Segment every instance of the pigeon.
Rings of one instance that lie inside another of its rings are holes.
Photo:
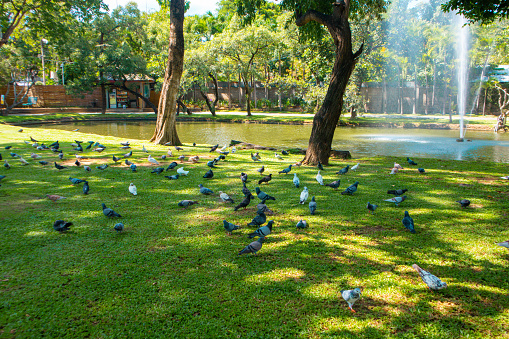
[[[57,195],[53,195],[47,194],[46,196],[47,198],[55,203],[57,200],[66,199],[66,197],[61,196]]]
[[[212,170],[213,169],[209,169],[205,174],[203,177],[204,178],[213,178],[214,174]]]
[[[226,150],[228,146],[228,145],[225,144],[220,150],[217,151],[222,152]]]
[[[335,173],[338,174],[342,175],[347,173],[349,169],[349,165],[346,166],[346,167],[342,169]]]
[[[197,201],[187,200],[183,200],[178,203],[179,208],[180,207],[183,207],[187,209],[188,206],[192,206],[192,205],[200,203]]]
[[[225,202],[229,202],[234,203],[233,199],[230,198],[229,195],[221,191],[219,191],[219,195],[222,201]]]
[[[30,157],[33,159],[37,159],[41,158],[41,156],[35,153],[31,153]]]
[[[11,167],[9,163],[8,164],[7,160],[4,160],[4,165],[3,165],[6,169],[10,169]]]
[[[243,195],[247,197],[247,196],[252,194],[250,190],[246,187],[246,183],[244,181],[243,184],[242,193],[245,194]]]
[[[409,215],[408,211],[405,211],[405,215],[403,219],[402,220],[403,225],[412,233],[416,233],[413,220]]]
[[[407,196],[406,195],[401,197],[396,197],[389,199],[383,200],[385,201],[395,203],[396,207],[400,205],[399,204],[405,200]]]
[[[356,182],[348,187],[341,193],[342,195],[346,194],[351,195],[355,192],[357,191],[357,187],[359,183],[357,180]]]
[[[94,151],[95,151],[99,153],[100,153],[106,149],[106,147],[98,147],[93,150]]]
[[[265,169],[263,165],[261,168],[257,169],[257,170],[261,175],[263,173]]]
[[[248,179],[248,175],[246,173],[242,172],[240,176],[241,181],[244,183],[246,183]]]
[[[261,210],[262,211],[267,215],[272,215],[274,214],[273,211],[272,212],[262,200],[257,206],[257,210]]]
[[[284,155],[289,155],[289,153],[285,150],[281,150],[281,153]]]
[[[212,146],[209,152],[213,152],[217,149],[219,145],[217,144],[214,146]]]
[[[198,163],[199,159],[199,156],[191,156],[193,157],[189,157],[189,161],[191,161],[193,163]]]
[[[283,160],[283,157],[277,153],[275,153],[275,157],[280,160]]]
[[[154,168],[151,172],[152,173],[160,174],[161,173],[164,171],[164,167],[156,167],[158,168]]]
[[[272,174],[268,174],[270,175],[266,176],[258,181],[259,186],[260,185],[265,182],[268,184],[269,182],[272,178]]]
[[[120,142],[121,145],[124,146],[129,146],[130,144],[130,142],[128,141],[124,142]]]
[[[418,168],[418,172],[421,173],[425,173],[425,169],[423,168]]]
[[[83,192],[86,196],[87,195],[90,189],[88,182],[89,181],[85,181],[83,187]]]
[[[9,146],[5,146],[5,149],[8,150],[12,148],[12,147],[10,144]]]
[[[121,217],[121,215],[116,212],[112,209],[111,208],[107,208],[105,204],[103,203],[102,202],[103,214],[106,216],[111,218],[114,217]]]
[[[411,165],[417,165],[417,163],[412,160],[408,157],[407,158],[407,162]]]
[[[83,156],[76,154],[75,155],[76,159],[79,160],[83,160],[84,159]]]
[[[104,170],[109,166],[106,164],[103,164],[103,165],[95,167],[97,168],[95,169]]]
[[[246,195],[244,199],[241,202],[241,203],[234,208],[234,211],[237,211],[238,209],[243,207],[245,209],[249,204],[253,195],[251,194],[247,195]]]
[[[54,230],[60,232],[64,232],[69,230],[69,227],[73,225],[72,222],[66,222],[63,220],[56,220],[53,225]]]
[[[254,154],[254,158],[255,157],[259,160],[261,160],[261,156],[260,156],[259,152],[257,152]]]
[[[0,175],[0,181],[4,179],[5,177],[6,179],[6,175]]]
[[[237,254],[241,255],[246,253],[252,253],[255,255],[261,249],[264,238],[258,238],[257,240],[252,242],[243,249]]]
[[[356,170],[359,166],[360,163],[357,163],[357,164],[351,167],[352,172],[353,171],[357,171]]]
[[[315,200],[315,198],[313,195],[312,199],[309,204],[309,208],[311,215],[314,215],[317,208],[317,204]]]
[[[74,164],[78,167],[82,164],[78,161],[80,160],[76,160]]]
[[[371,212],[374,214],[374,212],[378,206],[379,205],[371,204],[369,201],[367,204],[368,213]]]
[[[269,200],[276,200],[275,197],[273,197],[260,190],[259,186],[258,188],[257,186],[256,189],[257,196],[260,200],[264,201]]]
[[[298,174],[294,173],[293,183],[296,188],[299,188],[300,184],[300,180],[297,175]]]
[[[159,162],[150,155],[148,157],[148,161],[151,163],[158,165],[159,165]]]
[[[400,196],[409,190],[407,189],[400,189],[396,190],[389,190],[388,189],[387,194],[392,194],[396,196]]]
[[[68,167],[62,166],[60,165],[55,162],[54,163],[55,168],[58,168],[56,169],[61,170],[66,168]]]
[[[304,188],[300,195],[300,204],[304,204],[306,200],[307,200],[309,195],[308,189],[309,188],[305,187]]]
[[[30,140],[33,142],[37,143],[39,141],[30,136]]]
[[[291,163],[289,166],[281,171],[277,172],[280,174],[285,173],[283,174],[288,174],[291,170],[292,166]]]
[[[83,152],[83,147],[80,145],[77,146],[77,147],[72,150],[74,150],[79,152]]]
[[[173,157],[173,154],[171,150],[172,149],[168,149],[167,154],[167,156],[171,157],[172,155]]]
[[[318,161],[317,168],[320,170],[324,170],[324,168],[320,161]]]
[[[424,283],[425,283],[430,290],[439,290],[447,287],[446,283],[441,281],[439,278],[427,271],[426,271],[418,266],[417,264],[413,264],[412,266],[419,274]]]
[[[128,189],[131,194],[136,196],[137,194],[137,190],[136,186],[132,183],[131,182]]]
[[[174,161],[175,162],[170,163],[166,169],[166,171],[167,171],[176,167],[177,165],[178,167],[178,163]]]
[[[262,226],[252,233],[248,234],[248,238],[252,239],[253,238],[258,236],[259,237],[265,237],[271,233],[274,221],[272,220],[270,220],[266,226]]]
[[[461,207],[463,207],[464,208],[469,206],[471,202],[468,200],[466,199],[462,199],[458,201],[455,201],[461,205]]]
[[[125,165],[129,166],[134,163],[132,163],[132,162],[126,159],[124,163],[125,163]]]
[[[69,179],[73,185],[76,185],[84,182],[86,181],[81,179],[69,177]]]
[[[122,232],[124,228],[124,224],[122,223],[118,223],[114,225],[114,230],[118,232]]]
[[[148,151],[144,146],[143,144],[142,147],[142,151],[146,153],[148,153]]]
[[[228,233],[228,235],[231,235],[233,233],[231,232],[240,228],[240,226],[236,225],[225,220],[223,220],[223,224],[224,228]]]
[[[19,159],[22,165],[27,165],[29,164],[24,158],[20,156]]]
[[[395,162],[393,167],[399,170],[399,169],[403,169],[403,167],[399,164]]]
[[[22,133],[23,131],[23,129],[19,129],[18,132]]]
[[[168,179],[171,180],[176,180],[181,176],[178,174],[174,174],[176,175],[166,176],[164,177]]]
[[[259,161],[261,160],[259,159],[255,156],[254,157],[253,153],[251,153],[251,159],[256,162]]]
[[[251,222],[246,225],[250,226],[259,226],[263,225],[266,221],[266,216],[262,210],[257,210],[257,215],[253,218]]]
[[[316,179],[317,181],[320,185],[324,185],[323,180],[323,178],[321,174],[320,175],[320,171],[319,169],[317,176],[316,174]]]
[[[136,172],[137,170],[137,166],[133,163],[131,163],[130,168],[132,172]]]
[[[509,176],[505,176],[503,177],[499,177],[502,179],[509,180]]]
[[[231,153],[235,153],[236,152],[236,148],[233,146],[231,149]]]
[[[211,168],[216,168],[215,164],[218,163],[214,160],[209,161],[207,162],[207,166]]]
[[[89,141],[88,143],[90,144],[84,149],[88,150],[91,149],[93,142],[94,141]]]
[[[508,241],[504,241],[504,242],[497,243],[498,246],[509,248],[509,239]]]
[[[213,191],[205,187],[201,184],[199,184],[200,192],[201,193],[205,195],[208,195],[213,194]]]
[[[397,173],[398,173],[399,169],[398,171],[398,168],[394,168],[396,167],[392,168],[390,174],[393,175]]]
[[[187,175],[189,172],[190,171],[185,171],[184,168],[185,167],[181,167],[177,169],[177,173],[180,175],[187,176]]]
[[[178,161],[179,159],[181,163],[183,163],[185,159],[185,156],[184,155],[180,155],[178,158]]]
[[[122,160],[122,158],[117,157],[114,155],[113,154],[112,158],[115,163]]]
[[[39,161],[40,164],[44,166],[50,164],[46,161]]]
[[[303,229],[307,227],[308,226],[306,221],[304,220],[300,220],[296,225],[297,228]]]
[[[328,184],[325,184],[325,186],[332,187],[330,188],[337,189],[340,185],[340,181],[339,179],[337,180],[332,182]]]
[[[91,171],[91,167],[85,165],[83,168],[86,170],[84,171],[90,172]]]
[[[361,294],[361,290],[360,288],[356,288],[352,290],[341,290],[341,295],[343,298],[348,304],[348,305],[352,312],[356,312],[352,307],[356,301],[360,299]]]

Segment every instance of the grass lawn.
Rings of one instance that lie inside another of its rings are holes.
[[[325,183],[341,178],[339,190],[319,185],[315,179],[316,167],[294,167],[288,176],[276,173],[302,158],[294,154],[278,161],[270,151],[261,151],[262,163],[274,179],[260,188],[278,199],[267,203],[273,211],[274,229],[257,255],[237,255],[251,240],[246,236],[257,228],[245,226],[255,215],[257,197],[246,210],[233,211],[233,205],[221,202],[217,191],[227,192],[237,203],[242,200],[240,172],[247,172],[250,191],[257,187],[259,163],[251,162],[249,150],[239,150],[219,163],[212,179],[203,179],[207,161],[217,156],[206,145],[190,146],[199,140],[185,140],[183,155],[200,155],[200,164],[184,163],[189,176],[170,181],[163,176],[175,174],[175,169],[160,175],[149,173],[156,165],[149,164],[142,145],[158,160],[169,148],[152,145],[145,141],[131,140],[137,172],[133,174],[125,164],[114,164],[111,158],[128,152],[119,148],[121,139],[73,132],[26,128],[0,126],[0,152],[13,168],[8,170],[1,166],[0,209],[0,338],[436,338],[507,338],[509,325],[509,250],[494,244],[509,239],[507,182],[498,177],[508,175],[507,164],[412,158],[427,171],[423,175],[406,163],[406,156],[336,160],[322,172]],[[73,165],[75,159],[70,142],[94,140],[108,146],[103,153],[85,151],[83,164],[92,166],[91,173]],[[24,143],[31,136],[47,145],[58,139],[66,157],[63,162],[51,151],[35,151],[51,164],[44,167],[29,157],[34,148]],[[415,263],[439,277],[449,285],[446,289],[431,292],[410,265]],[[352,313],[340,295],[340,290],[362,287],[363,293]],[[306,185],[318,204],[317,214],[311,216],[307,204],[298,204],[301,188]],[[390,198],[387,189],[408,188],[407,199],[398,207],[382,200]],[[70,232],[60,234],[52,229],[53,222],[59,219],[74,222]],[[401,223],[405,209],[413,217],[417,233],[410,234]],[[72,186],[68,177],[87,179],[91,192],[84,196],[81,185]],[[230,236],[223,230],[223,218],[243,227]],[[121,214],[123,218],[109,219],[102,213],[101,202]],[[360,163],[358,170],[339,177],[335,172],[344,166]],[[339,194],[356,180],[361,183],[353,197]],[[198,200],[200,204],[184,209],[176,205],[182,199]],[[197,188],[200,183],[216,192],[212,196],[202,196]],[[405,168],[396,175],[388,175],[395,160]],[[18,153],[31,164],[23,166],[8,153]],[[367,201],[380,205],[373,216],[367,213]],[[68,197],[55,203],[44,197],[48,193]],[[307,221],[310,227],[302,231],[294,227],[301,218]],[[454,200],[471,199],[471,206],[463,209]],[[139,188],[137,197],[127,192],[131,181]],[[300,190],[292,185],[293,172],[302,180]],[[123,221],[126,230],[118,234],[112,226]],[[174,156],[161,162],[164,168],[180,154],[172,148]],[[54,160],[69,167],[59,172],[53,165]],[[110,165],[105,171],[95,169],[104,162]]]

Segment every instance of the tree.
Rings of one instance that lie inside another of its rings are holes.
[[[0,4],[0,36],[0,47],[8,43],[11,36],[16,29],[29,28],[47,32],[47,37],[53,36],[56,39],[60,37],[65,29],[62,18],[70,14],[74,17],[78,18],[82,21],[86,21],[91,15],[96,14],[102,9],[107,8],[101,0],[75,0],[59,1],[37,0],[28,1],[26,0],[3,0]]]
[[[354,18],[371,15],[376,17],[385,10],[386,2],[381,0],[362,1],[344,0],[330,4],[330,1],[284,0],[280,2],[283,8],[294,10],[296,25],[300,27],[304,38],[319,40],[324,33],[323,27],[327,29],[335,44],[335,59],[328,90],[321,107],[314,117],[312,130],[307,151],[302,163],[311,164],[328,164],[334,133],[342,110],[344,94],[351,74],[363,50],[363,44],[353,53],[352,39],[349,20],[350,14]],[[236,0],[239,13],[243,15],[247,15],[247,19],[252,18],[263,1],[259,0],[242,1]]]
[[[461,0],[450,0],[442,5],[442,9],[447,12],[452,11],[457,11],[471,22],[480,22],[484,24],[490,23],[496,20],[509,17],[509,2],[506,0],[485,0],[481,1]]]
[[[177,102],[177,98],[181,76],[183,71],[184,55],[184,35],[183,31],[185,7],[185,0],[171,0],[170,5],[170,32],[167,64],[166,64],[164,80],[159,101],[156,125],[154,133],[150,141],[155,143],[162,144],[169,142],[173,145],[182,145],[177,134],[175,122],[176,118]]]

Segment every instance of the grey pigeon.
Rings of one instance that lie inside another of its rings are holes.
[[[85,166],[82,167],[86,170],[84,171],[90,172],[91,170],[91,168],[90,167],[85,165]]]
[[[236,225],[225,220],[223,220],[223,224],[224,228],[228,233],[230,235],[233,233],[231,232],[240,228],[240,226]]]
[[[378,206],[379,205],[373,204],[372,204],[369,202],[368,201],[366,208],[367,206],[368,212],[368,213],[371,212],[374,214],[374,212]]]
[[[115,163],[122,160],[122,158],[117,157],[114,155],[113,154],[112,159]]]
[[[243,207],[245,209],[249,204],[253,196],[254,195],[250,194],[243,199],[241,203],[234,208],[234,211],[237,211],[238,209]]]
[[[257,170],[261,175],[263,173],[265,169],[263,165],[261,168],[257,169]]]
[[[86,196],[89,192],[90,188],[88,182],[89,181],[85,181],[83,187],[83,192]]]
[[[239,255],[245,254],[252,253],[255,255],[261,249],[264,238],[258,238],[257,240],[252,242],[243,249],[244,250],[239,251]]]
[[[80,165],[81,165],[78,159],[77,161],[76,159],[75,164],[78,168]]]
[[[276,200],[275,198],[269,195],[262,191],[261,191],[259,187],[257,187],[255,188],[257,195],[257,196],[260,200],[264,201],[269,200]]]
[[[258,204],[257,205],[257,210],[263,211],[266,215],[272,215],[274,214],[273,211],[270,210],[264,202],[265,201],[263,201]]]
[[[389,190],[388,189],[387,194],[391,194],[396,196],[400,196],[409,190],[407,189],[399,189],[395,190]]]
[[[67,167],[60,165],[55,162],[54,163],[55,168],[58,168],[56,169],[61,170],[67,168]]]
[[[212,146],[209,152],[213,152],[214,151],[218,148],[219,144],[214,145],[216,146]]]
[[[248,179],[248,175],[246,173],[242,172],[240,176],[241,181],[244,183],[246,183]]]
[[[463,207],[464,208],[469,206],[471,202],[468,200],[466,199],[462,199],[458,201],[455,201],[461,205],[461,207]]]
[[[7,160],[3,160],[5,161],[3,166],[7,169],[10,169],[11,167],[9,163],[8,164]]]
[[[405,215],[403,219],[402,220],[403,225],[412,233],[416,233],[413,220],[409,215],[408,211],[405,211]]]
[[[260,185],[265,182],[268,184],[270,180],[271,182],[272,178],[272,174],[268,174],[270,175],[266,176],[258,181],[259,186]]]
[[[63,152],[61,150],[60,153],[58,155],[59,159],[62,160],[63,160],[64,156]]]
[[[124,229],[124,224],[122,223],[118,223],[114,225],[114,230],[118,232],[122,232]]]
[[[104,164],[100,166],[95,167],[98,169],[100,170],[104,170],[109,166],[107,164]]]
[[[289,155],[289,153],[285,150],[281,150],[281,153],[284,155]]]
[[[401,197],[396,197],[389,199],[385,199],[384,201],[395,203],[395,206],[399,206],[399,204],[405,200],[406,200],[407,196],[405,195]]]
[[[134,163],[132,163],[132,162],[126,159],[125,161],[125,165],[129,166]]]
[[[417,264],[413,264],[412,266],[419,274],[424,283],[425,283],[430,290],[439,290],[444,288],[448,286],[446,283],[441,281],[439,278],[427,271],[426,271],[418,266]]]
[[[291,163],[289,166],[281,171],[277,172],[280,174],[287,174],[291,171],[292,167]]]
[[[56,220],[53,225],[54,230],[60,232],[64,232],[69,230],[69,227],[73,225],[72,222],[66,222],[63,220]]]
[[[340,291],[343,298],[348,304],[348,305],[352,312],[356,312],[352,307],[356,301],[360,299],[361,294],[361,290],[360,288],[356,288],[352,290],[342,290]]]
[[[300,180],[297,175],[297,173],[294,173],[293,183],[296,188],[299,188],[300,184]]]
[[[246,183],[244,181],[243,184],[242,193],[243,193],[245,197],[252,195],[251,191],[246,187]]]
[[[103,203],[102,202],[103,214],[106,216],[111,218],[114,217],[121,217],[121,215],[116,212],[112,209],[111,208],[107,208],[105,204]]]
[[[315,198],[313,195],[312,199],[309,204],[309,208],[311,215],[314,215],[317,208],[317,204],[315,200]]]
[[[345,194],[352,195],[355,191],[356,193],[357,187],[359,183],[357,180],[356,182],[348,187],[341,193],[343,195]]]
[[[339,179],[337,180],[332,182],[328,184],[325,184],[325,186],[332,187],[330,188],[337,189],[340,185],[340,181]]]
[[[180,175],[178,174],[174,174],[176,175],[166,176],[164,177],[168,179],[171,180],[175,180],[179,179]]]
[[[137,167],[133,162],[130,166],[130,168],[132,172],[136,172],[137,171]]]
[[[173,162],[171,163],[170,163],[166,169],[166,171],[167,171],[174,168],[178,166],[178,163],[177,162]]]
[[[417,165],[417,163],[412,160],[408,157],[407,158],[407,162],[411,165]]]
[[[324,170],[324,168],[320,161],[318,161],[317,168],[320,170]]]
[[[347,173],[349,169],[350,166],[348,164],[346,167],[342,169],[337,172],[336,173],[336,174],[340,174],[342,175]]]
[[[130,152],[123,155],[124,158],[128,158],[132,156],[133,152],[131,150]]]
[[[296,225],[297,228],[302,229],[306,228],[308,226],[306,221],[304,220],[300,220]]]
[[[44,166],[49,164],[48,163],[47,161],[42,161],[42,160],[38,162],[42,165]]]
[[[164,167],[159,167],[154,169],[150,172],[152,173],[159,174],[163,172],[165,170]]]
[[[216,168],[215,164],[218,163],[214,160],[209,161],[207,162],[207,166],[211,168]]]
[[[86,181],[81,179],[69,177],[69,179],[73,185],[76,185],[84,182]]]
[[[270,220],[266,226],[262,226],[252,233],[251,232],[248,236],[249,239],[256,237],[256,236],[261,237],[265,237],[271,233],[273,224],[275,222],[272,220]]]
[[[423,168],[418,168],[419,173],[425,173],[425,169]]]
[[[209,195],[214,193],[213,191],[205,187],[201,184],[199,184],[200,192],[201,193],[205,195]]]
[[[209,169],[205,174],[203,177],[204,178],[213,178],[214,174],[212,170],[213,169]]]
[[[187,200],[183,200],[178,203],[178,206],[186,208],[189,206],[191,206],[195,204],[196,204],[200,203],[197,201]]]
[[[254,217],[251,222],[246,225],[250,226],[259,226],[263,225],[266,221],[266,216],[262,210],[258,210],[257,212],[257,216]]]

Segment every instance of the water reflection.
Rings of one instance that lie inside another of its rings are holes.
[[[456,142],[460,132],[453,130],[393,129],[359,128],[337,128],[333,143],[333,149],[349,150],[353,157],[357,157],[378,155],[423,157],[460,160],[485,160],[509,163],[509,133],[496,133],[484,131],[467,131],[466,137],[473,142]],[[306,148],[311,130],[311,125],[287,125],[207,122],[201,123],[177,123],[177,130],[181,141],[185,143],[224,144],[233,139],[257,144],[284,148],[297,147]],[[44,125],[40,127],[68,130],[79,128],[79,132],[116,136],[127,139],[148,140],[153,134],[155,122],[77,122],[77,123],[57,125]]]

